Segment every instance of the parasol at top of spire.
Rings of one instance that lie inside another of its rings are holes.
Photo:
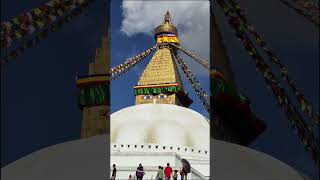
[[[171,19],[170,13],[171,12],[167,11],[164,17],[164,19],[163,24],[167,23],[172,24]]]
[[[164,18],[163,23],[155,28],[155,35],[158,35],[160,33],[164,33],[164,32],[168,33],[172,33],[178,36],[177,31],[176,27],[172,24],[172,21],[171,16],[169,11],[168,10],[164,16]]]

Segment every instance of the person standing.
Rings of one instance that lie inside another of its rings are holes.
[[[145,173],[143,169],[143,167],[141,163],[140,163],[138,167],[137,166],[136,174],[137,180],[142,180]]]
[[[130,173],[128,180],[133,180],[132,175]]]
[[[178,170],[174,170],[173,176],[173,180],[177,180],[178,176]]]
[[[181,178],[181,180],[187,180],[187,175],[188,173],[186,169],[185,168],[184,166],[180,172]]]
[[[158,168],[158,172],[156,178],[158,180],[163,180],[164,176],[164,174],[163,167],[159,166]]]
[[[169,163],[167,163],[167,167],[164,169],[165,179],[166,180],[170,180],[172,173],[172,168],[171,168]]]
[[[181,180],[184,180],[184,173],[181,169],[180,174]]]
[[[115,180],[116,176],[116,170],[117,172],[116,167],[116,166],[117,165],[113,164],[113,168],[111,180]]]

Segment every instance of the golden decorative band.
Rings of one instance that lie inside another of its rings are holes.
[[[77,86],[92,85],[104,84],[108,84],[109,82],[110,77],[108,76],[93,76],[91,77],[80,78],[78,79],[76,81]]]
[[[179,83],[175,83],[173,84],[166,84],[152,85],[142,85],[134,86],[134,89],[141,88],[146,88],[161,87],[165,87],[176,86],[180,86]]]
[[[180,42],[178,38],[177,37],[173,37],[163,36],[161,37],[157,37],[157,42],[158,44],[165,43],[175,43],[180,44]]]

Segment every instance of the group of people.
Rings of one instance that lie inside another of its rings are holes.
[[[177,180],[178,178],[178,170],[174,170],[174,172],[172,168],[171,168],[169,163],[167,163],[167,165],[163,170],[163,167],[161,166],[158,167],[158,172],[156,178],[156,180],[170,180],[172,176],[173,180]],[[180,173],[181,180],[187,180],[187,175],[188,173],[184,167],[179,171]]]
[[[178,171],[182,180],[187,180],[187,176],[188,172],[184,167],[179,171],[178,170],[174,170],[171,168],[169,163],[167,163],[167,165],[164,169],[162,166],[158,166],[158,171],[155,180],[171,180],[171,178],[174,180],[178,180]],[[145,172],[141,163],[140,163],[136,170],[135,176],[134,177],[130,174],[128,178],[128,180],[134,180],[136,177],[136,180],[143,180],[143,178],[145,174]],[[111,180],[115,180],[116,178],[116,166],[117,165],[113,164],[113,169],[112,173]]]

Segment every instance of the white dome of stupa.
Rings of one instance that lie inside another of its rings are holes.
[[[141,104],[122,109],[112,114],[110,120],[111,120],[110,125],[111,143],[116,144],[139,144],[137,145],[146,144],[155,144],[163,146],[180,147],[187,147],[199,150],[209,150],[210,126],[207,119],[197,112],[190,109],[175,105],[167,104]]]

